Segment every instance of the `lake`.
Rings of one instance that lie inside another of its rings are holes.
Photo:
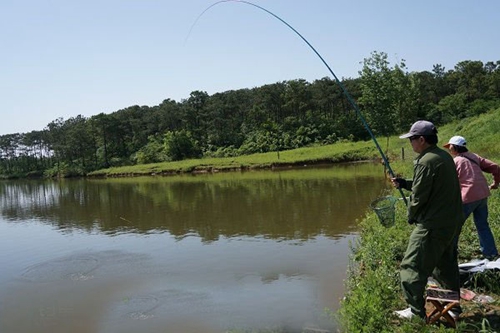
[[[106,179],[0,181],[0,333],[49,332],[216,332],[272,329],[283,332],[300,332],[306,328],[318,328],[335,331],[336,325],[327,313],[336,310],[343,293],[351,242],[357,238],[357,223],[368,211],[370,202],[383,194],[387,187],[382,166],[378,164],[359,163],[309,168],[136,178]]]

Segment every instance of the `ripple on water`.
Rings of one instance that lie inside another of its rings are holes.
[[[116,303],[113,307],[113,311],[116,316],[129,318],[135,320],[144,320],[149,319],[155,317],[151,312],[156,309],[159,305],[159,300],[154,296],[142,295],[144,296],[138,296],[128,297],[123,299]]]
[[[21,275],[22,278],[31,282],[51,282],[63,280],[82,281],[94,278],[91,274],[99,265],[99,260],[93,257],[86,256],[82,257],[77,257],[71,256],[41,263],[28,267]]]

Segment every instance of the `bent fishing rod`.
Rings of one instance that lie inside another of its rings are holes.
[[[214,3],[205,9],[197,18],[193,24],[186,38],[188,38],[193,28],[202,15],[210,9],[218,4],[230,2],[241,3],[255,7],[267,13],[277,19],[284,24],[302,39],[319,58],[329,71],[335,80],[335,81],[348,101],[351,105],[360,119],[363,125],[369,134],[382,158],[384,164],[393,179],[395,175],[390,165],[388,159],[381,148],[372,131],[354,100],[328,64],[315,48],[309,42],[306,38],[302,36],[299,32],[283,19],[265,8],[248,1],[240,0],[222,0]],[[398,189],[405,204],[408,205],[407,200],[400,186]]]

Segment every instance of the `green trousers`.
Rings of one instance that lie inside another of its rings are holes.
[[[407,249],[401,264],[401,268],[400,275],[402,288],[406,301],[412,309],[412,312],[423,318],[425,315],[425,306],[424,293],[428,278],[432,276],[444,289],[448,289],[459,292],[460,287],[457,254],[454,248],[454,238],[457,231],[457,227],[451,227],[436,229],[426,229],[421,224],[417,224],[410,237]]]

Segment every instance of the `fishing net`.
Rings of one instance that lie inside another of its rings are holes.
[[[378,217],[381,224],[386,227],[390,227],[394,225],[395,221],[395,204],[398,200],[394,197],[390,196],[385,196],[387,197],[382,197],[375,200],[369,205],[375,212]]]

